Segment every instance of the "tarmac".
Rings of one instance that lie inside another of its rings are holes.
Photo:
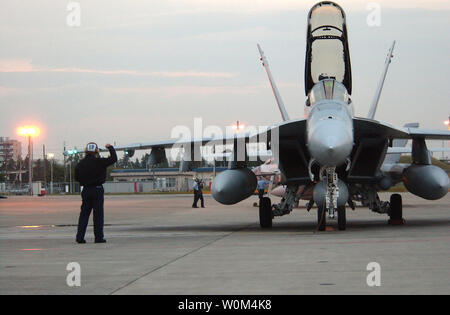
[[[258,208],[252,206],[258,197],[252,197],[234,206],[220,205],[209,196],[205,196],[206,208],[191,208],[192,195],[129,195],[105,197],[105,230],[106,244],[94,244],[92,226],[87,229],[87,244],[75,244],[75,236],[80,204],[80,196],[12,197],[0,200],[0,294],[227,294],[263,294],[268,295],[291,294],[450,294],[450,194],[438,201],[427,201],[409,194],[403,194],[405,226],[387,225],[387,216],[374,213],[363,207],[347,211],[347,231],[337,231],[337,221],[328,220],[327,232],[316,232],[316,208],[308,213],[303,207],[296,209],[289,215],[275,219],[272,230],[261,230],[258,221]],[[80,265],[80,286],[69,286],[66,280],[72,270],[66,267],[71,261]],[[367,281],[374,269],[366,269],[371,262],[378,263],[380,268],[380,286],[369,286]],[[381,194],[382,200],[388,200],[389,194]]]

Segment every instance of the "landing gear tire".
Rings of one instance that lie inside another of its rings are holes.
[[[338,229],[342,231],[346,230],[346,210],[345,206],[341,206],[337,208],[338,214]]]
[[[320,231],[325,231],[326,227],[326,209],[323,205],[322,207],[318,207],[318,221],[317,230]]]
[[[271,228],[272,226],[272,220],[273,218],[271,201],[269,197],[264,197],[260,199],[259,208],[259,214],[260,224],[261,228]]]
[[[390,211],[389,215],[390,217],[389,224],[394,225],[400,225],[404,223],[404,222],[402,214],[402,198],[400,194],[392,194],[390,198]]]

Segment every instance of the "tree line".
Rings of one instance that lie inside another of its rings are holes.
[[[76,154],[67,157],[65,167],[63,161],[47,159],[37,159],[33,160],[33,181],[45,181],[50,182],[51,178],[51,174],[52,162],[53,164],[53,182],[69,182],[70,172],[74,176],[75,167],[79,161],[83,158],[83,154]],[[27,156],[25,159],[19,158],[18,160],[8,159],[7,161],[0,163],[0,182],[3,182],[28,183],[28,167],[29,159]],[[108,178],[112,169],[145,169],[150,168],[148,165],[150,154],[147,153],[140,158],[131,159],[125,155],[120,159],[118,159],[117,163],[108,169]],[[152,166],[154,168],[160,168],[169,167],[168,162]],[[179,162],[175,163],[175,167],[179,167]],[[22,170],[22,175],[16,172]],[[44,169],[45,171],[45,178],[44,175]]]

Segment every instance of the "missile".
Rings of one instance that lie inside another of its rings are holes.
[[[242,168],[240,169],[230,169],[222,172],[214,178],[211,190],[213,198],[220,203],[227,205],[235,204],[249,197],[254,193],[257,183],[257,179],[255,174],[247,168]]]
[[[284,186],[278,186],[274,188],[270,193],[275,196],[278,197],[282,197],[284,196],[286,191],[286,187]]]
[[[428,200],[436,200],[445,196],[450,188],[450,182],[449,177],[445,171],[438,167],[433,165],[412,165],[404,170],[402,178],[404,184],[408,191],[418,196]]]
[[[305,186],[301,185],[298,190],[297,195],[301,193],[302,194],[301,199],[304,200],[310,200],[312,196],[312,188],[307,188],[307,189],[304,193],[303,191],[305,188]],[[285,197],[286,187],[287,186],[281,185],[279,186],[278,186],[271,191],[270,194],[279,197]]]

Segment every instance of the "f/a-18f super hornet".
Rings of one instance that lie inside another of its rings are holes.
[[[180,169],[186,171],[201,160],[200,146],[231,144],[233,150],[230,156],[229,168],[215,177],[212,186],[212,195],[218,202],[228,205],[240,202],[254,193],[257,182],[255,173],[249,170],[247,162],[249,158],[248,143],[265,143],[266,149],[272,151],[274,162],[278,167],[284,192],[281,202],[273,204],[267,196],[259,203],[259,216],[261,228],[270,228],[274,217],[289,214],[305,193],[312,195],[309,207],[316,203],[318,209],[317,221],[319,230],[325,230],[326,214],[333,219],[337,213],[338,228],[343,231],[346,227],[346,206],[354,207],[354,201],[361,202],[375,212],[389,214],[391,223],[402,223],[402,200],[400,194],[393,194],[388,202],[380,200],[378,191],[385,190],[402,181],[409,192],[426,199],[433,200],[441,198],[446,195],[450,186],[449,178],[445,171],[432,164],[430,152],[425,141],[450,139],[450,132],[419,129],[416,124],[398,128],[374,119],[378,102],[391,58],[395,41],[388,53],[383,73],[367,118],[355,117],[352,99],[352,76],[345,14],[341,7],[333,2],[323,1],[313,6],[308,14],[305,68],[305,119],[290,120],[271,74],[267,60],[258,44],[261,60],[269,78],[283,121],[272,126],[263,132],[248,134],[239,134],[228,137],[173,140],[129,145],[116,147],[132,157],[134,150],[151,149],[150,165],[166,160],[165,149],[175,146],[183,147],[184,153]],[[403,146],[408,139],[412,140],[412,165],[398,164],[398,154],[408,151]]]
[[[395,41],[388,52],[383,73],[367,118],[355,117],[351,98],[352,86],[351,67],[345,14],[341,7],[333,2],[323,1],[313,6],[308,15],[307,38],[305,66],[305,93],[307,97],[305,109],[306,120],[288,122],[279,126],[279,153],[277,159],[285,190],[281,203],[269,206],[270,200],[262,200],[260,207],[260,222],[263,227],[271,227],[273,215],[283,215],[290,212],[294,204],[305,194],[312,191],[312,199],[308,205],[308,209],[315,203],[318,208],[318,230],[324,230],[326,221],[325,211],[333,218],[337,212],[339,230],[344,230],[346,226],[345,208],[347,204],[354,209],[354,200],[360,201],[373,211],[388,214],[392,223],[402,223],[402,202],[400,194],[393,194],[389,202],[382,202],[378,196],[378,190],[386,190],[396,183],[403,181],[407,189],[412,193],[429,200],[439,199],[446,195],[450,186],[449,177],[443,170],[431,164],[431,155],[426,145],[425,139],[450,139],[450,132],[422,130],[416,124],[408,124],[402,129],[374,120],[375,113],[389,65],[393,56]],[[280,96],[270,72],[267,61],[259,45],[262,63],[266,70],[284,121],[289,119]],[[403,147],[408,139],[412,139],[412,165],[398,164],[398,153],[405,152]],[[271,207],[272,216],[265,208]],[[396,155],[387,156],[388,151]]]

